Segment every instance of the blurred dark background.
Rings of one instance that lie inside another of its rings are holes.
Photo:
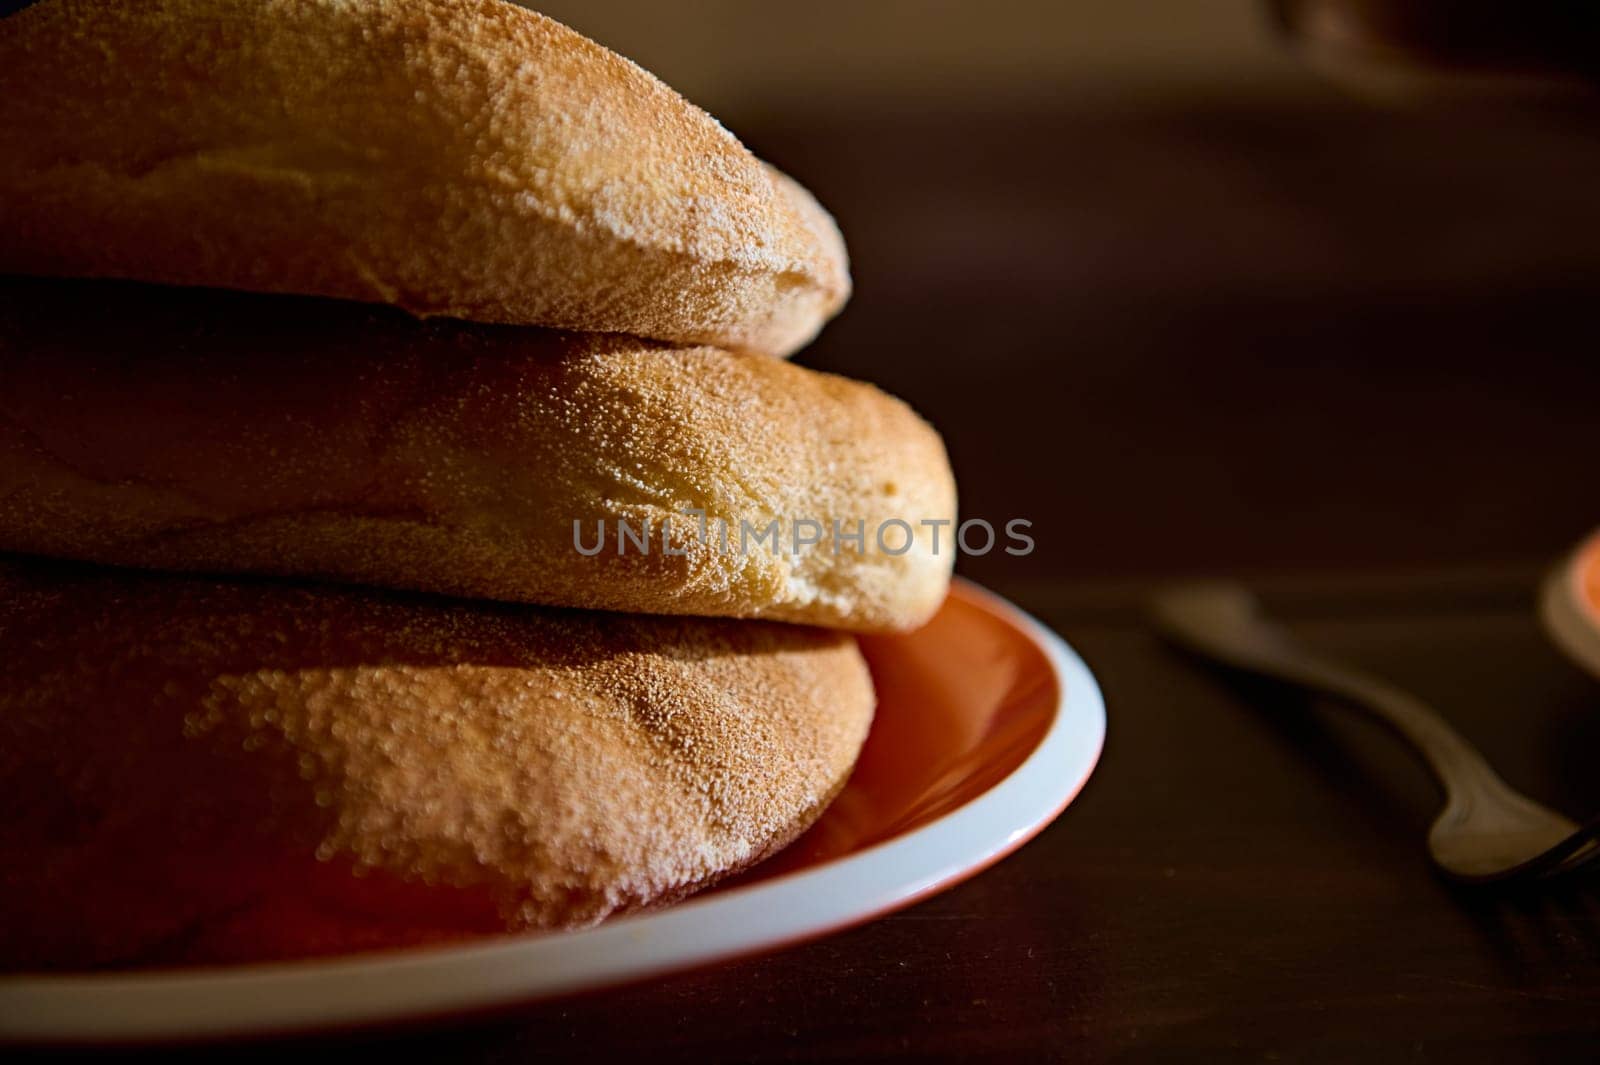
[[[1224,571],[1259,578],[1303,572],[1531,568],[1552,560],[1600,518],[1600,116],[1559,56],[1539,70],[1537,36],[1498,34],[1493,15],[1519,6],[1476,4],[1478,22],[1426,54],[1428,3],[1408,22],[1379,17],[1388,4],[995,0],[985,3],[826,0],[801,6],[608,0],[549,0],[533,5],[645,65],[720,118],[755,150],[804,181],[836,215],[851,247],[856,297],[800,360],[875,382],[908,399],[944,432],[960,479],[963,517],[1033,520],[1034,556],[966,558],[964,572],[1026,601],[1184,574]],[[1570,29],[1536,3],[1519,8],[1568,48]]]

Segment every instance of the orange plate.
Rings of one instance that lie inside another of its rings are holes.
[[[458,944],[240,966],[0,978],[0,1039],[46,1042],[149,1042],[349,1028],[483,1011],[634,981],[731,957],[758,953],[864,922],[959,882],[1018,848],[1056,817],[1083,785],[1099,756],[1105,719],[1098,688],[1084,664],[1059,639],[1007,603],[975,586],[959,581],[934,621],[914,634],[862,640],[880,694],[877,716],[855,772],[830,809],[803,838],[760,867],[681,904],[572,933],[478,938]]]

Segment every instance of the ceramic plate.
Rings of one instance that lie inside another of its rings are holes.
[[[761,867],[689,901],[580,932],[476,940],[460,945],[263,965],[0,979],[0,1038],[104,1043],[212,1038],[366,1026],[483,1011],[634,981],[821,936],[896,910],[973,875],[1025,843],[1056,817],[1084,785],[1099,755],[1105,726],[1101,694],[1083,662],[1053,634],[1005,602],[971,584],[958,584],[934,621],[914,635],[863,639],[881,701],[871,734],[846,789],[809,833]]]
[[[1579,663],[1600,678],[1600,532],[1597,532],[1574,552],[1546,581],[1542,596],[1542,614],[1546,625],[1558,644]]]

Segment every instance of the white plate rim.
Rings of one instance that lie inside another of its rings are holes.
[[[1101,754],[1106,730],[1103,696],[1086,664],[1061,638],[1005,599],[963,580],[967,593],[1032,639],[1054,670],[1061,695],[1050,729],[1025,761],[992,788],[927,825],[833,862],[581,931],[529,938],[268,964],[136,973],[0,976],[0,1039],[9,1042],[114,1044],[202,1040],[348,1029],[482,1012],[611,987],[798,943],[861,924],[976,874],[1031,839],[1061,813],[1086,783]]]
[[[1600,677],[1600,630],[1587,607],[1584,587],[1585,571],[1593,557],[1600,557],[1600,533],[1596,533],[1581,544],[1547,576],[1543,584],[1540,597],[1540,614],[1547,630],[1559,647],[1596,677]]]

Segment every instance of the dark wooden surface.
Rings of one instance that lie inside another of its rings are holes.
[[[1160,106],[1031,110],[776,120],[751,132],[751,141],[816,187],[849,238],[857,287],[852,303],[800,360],[877,382],[914,402],[947,436],[967,517],[1033,519],[1040,546],[1034,557],[967,559],[969,575],[1025,597],[1048,585],[1203,571],[1293,572],[1525,563],[1551,557],[1597,522],[1595,458],[1600,441],[1600,115],[1390,112],[1316,95],[1292,102],[1196,95]]]
[[[1323,100],[1291,105],[1203,99],[1146,111],[785,117],[741,132],[820,191],[852,238],[857,300],[805,358],[879,383],[914,400],[947,434],[969,516],[1034,519],[1040,548],[1030,559],[968,559],[966,572],[1013,595],[1067,635],[1101,678],[1111,729],[1102,766],[1081,798],[1036,842],[968,884],[869,926],[777,954],[451,1030],[293,1051],[409,1055],[440,1061],[856,1062],[904,1060],[1593,1061],[1600,1050],[1600,877],[1499,895],[1453,891],[1428,870],[1421,841],[1436,800],[1427,779],[1382,733],[1282,693],[1226,681],[1162,648],[1142,621],[1138,604],[1160,579],[1199,572],[1246,575],[1316,648],[1371,668],[1438,705],[1519,787],[1578,816],[1600,808],[1600,688],[1553,651],[1534,623],[1531,591],[1540,568],[1599,519],[1600,126],[1578,117],[1501,120],[1387,114]]]

